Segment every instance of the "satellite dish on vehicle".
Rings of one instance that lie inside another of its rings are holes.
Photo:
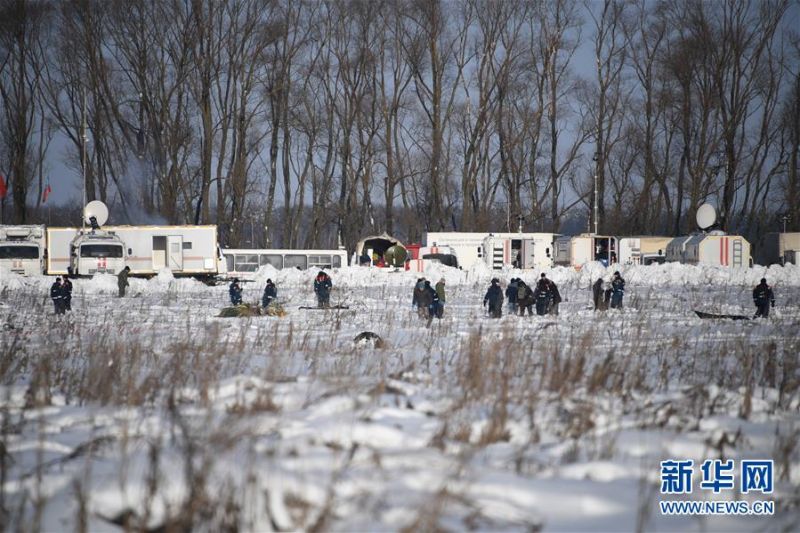
[[[714,225],[717,216],[714,206],[708,203],[705,203],[699,207],[696,213],[696,220],[698,227],[704,230]]]
[[[109,214],[107,206],[101,201],[96,200],[88,203],[85,207],[83,212],[83,216],[86,223],[91,224],[92,229],[97,229],[106,223]]]

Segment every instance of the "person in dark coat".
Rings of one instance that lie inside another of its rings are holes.
[[[534,292],[523,280],[519,279],[517,281],[517,300],[516,304],[519,311],[519,316],[525,316],[525,311],[527,310],[529,316],[533,315],[533,308],[535,301]]]
[[[606,309],[604,304],[603,293],[603,279],[599,277],[592,286],[592,291],[594,307],[595,311],[601,310],[601,311]]]
[[[424,290],[425,284],[425,278],[421,276],[417,281],[414,287],[412,298],[412,308],[418,311],[418,315],[422,316],[422,309],[420,308],[419,299],[421,295]]]
[[[430,286],[430,282],[424,279],[422,288],[417,297],[418,311],[419,318],[426,319],[430,318],[431,314],[430,312],[433,305],[434,300],[433,296],[435,292]]]
[[[62,283],[63,307],[65,311],[71,311],[71,303],[73,286],[68,276],[64,276]]]
[[[266,282],[266,284],[262,298],[262,307],[267,308],[277,297],[277,289],[275,285],[270,278]]]
[[[234,278],[229,286],[229,294],[230,300],[232,305],[240,305],[242,302],[242,289],[239,283],[239,278]]]
[[[553,281],[548,279],[550,286],[550,294],[551,296],[549,308],[549,314],[558,315],[559,313],[559,305],[562,300],[557,285]]]
[[[623,305],[623,299],[625,288],[625,282],[618,271],[616,271],[612,279],[611,286],[611,297],[610,308],[622,309]]]
[[[126,266],[121,270],[117,276],[118,278],[118,296],[121,298],[125,296],[126,289],[129,285],[128,278],[130,271],[130,267]]]
[[[509,283],[508,287],[506,289],[505,294],[509,309],[509,313],[516,313],[517,309],[517,302],[518,280],[517,278],[512,278]]]
[[[332,281],[329,275],[322,271],[320,271],[316,277],[314,283],[314,291],[317,297],[318,307],[323,308],[330,307],[330,293],[332,286]]]
[[[537,283],[536,289],[534,291],[534,297],[537,315],[541,316],[548,313],[551,299],[551,294],[550,283],[543,272],[540,279]]]
[[[763,317],[768,319],[770,308],[770,304],[774,309],[775,300],[773,290],[767,283],[766,278],[762,278],[759,285],[756,286],[753,291],[753,300],[757,310],[753,318]]]
[[[500,285],[499,279],[495,278],[491,280],[491,285],[487,291],[483,303],[484,307],[488,304],[489,315],[493,318],[500,318],[502,315],[503,293],[502,289]]]
[[[53,300],[55,314],[59,315],[64,313],[63,298],[63,291],[61,279],[60,277],[56,277],[56,278],[50,289],[50,295],[52,302]]]
[[[438,314],[440,299],[437,291],[431,286],[430,281],[426,280],[425,283],[425,301],[429,302],[427,308],[428,326],[430,324],[434,316],[441,318]]]

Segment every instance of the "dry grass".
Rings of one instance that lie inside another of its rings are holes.
[[[218,457],[254,437],[246,427],[251,417],[280,417],[283,411],[273,395],[272,385],[304,375],[320,385],[320,393],[307,400],[309,406],[327,394],[366,395],[375,405],[386,395],[402,395],[388,380],[400,380],[418,384],[423,373],[430,387],[451,400],[445,412],[436,413],[442,424],[429,445],[446,452],[453,443],[470,454],[495,444],[512,441],[515,427],[528,431],[516,464],[517,472],[537,472],[538,465],[528,463],[524,451],[536,445],[544,432],[574,443],[561,460],[565,463],[584,457],[608,458],[613,455],[614,433],[601,433],[595,423],[605,403],[622,405],[624,414],[635,414],[642,428],[670,427],[679,431],[696,430],[700,419],[729,409],[729,397],[712,392],[711,384],[728,391],[744,391],[736,400],[739,417],[752,417],[754,400],[766,389],[777,389],[776,410],[800,405],[800,337],[756,347],[735,337],[709,341],[679,333],[658,338],[647,333],[654,325],[643,318],[612,334],[604,317],[558,336],[546,330],[515,329],[510,322],[502,331],[478,324],[464,338],[456,335],[454,322],[434,321],[430,330],[409,313],[390,318],[380,336],[389,340],[412,327],[416,332],[413,344],[393,342],[380,349],[354,349],[346,324],[357,315],[336,311],[322,325],[243,318],[232,327],[210,319],[199,319],[189,310],[166,328],[155,321],[135,325],[126,315],[113,312],[97,321],[76,315],[55,322],[60,342],[39,342],[36,337],[48,334],[47,303],[37,297],[4,332],[0,353],[0,384],[27,383],[24,408],[14,411],[10,398],[2,402],[0,429],[0,487],[4,487],[10,466],[6,449],[12,435],[28,423],[24,416],[53,404],[55,397],[68,404],[166,410],[171,428],[163,440],[147,440],[148,473],[142,515],[131,510],[105,519],[128,530],[148,529],[164,483],[160,472],[167,448],[179,450],[185,486],[190,488],[184,499],[159,526],[165,530],[209,529],[235,531],[247,525],[244,492],[261,490],[233,480],[227,489],[209,488],[209,475]],[[284,497],[296,527],[324,530],[335,526],[336,482],[344,476],[350,462],[346,460],[329,482],[327,501],[321,506],[297,495]],[[0,512],[6,523],[29,523],[35,531],[48,501],[38,489],[10,505],[0,488]],[[248,373],[264,381],[226,407],[222,419],[210,416],[217,390],[226,379]],[[444,485],[407,528],[437,530],[440,516],[453,501],[469,505]],[[88,530],[90,460],[100,448],[87,447],[84,472],[72,482],[76,501],[74,522],[76,531]],[[797,452],[796,433],[776,435],[775,453],[778,475],[785,478]],[[680,401],[642,402],[652,392],[674,389],[676,382],[686,391]],[[113,444],[124,458],[143,437],[132,430]],[[720,456],[737,443],[737,435],[725,435],[707,445]],[[187,414],[189,408],[208,410],[207,421]],[[46,465],[41,459],[33,476],[39,480]],[[127,483],[123,458],[119,483]],[[646,515],[639,516],[637,528],[645,527]]]

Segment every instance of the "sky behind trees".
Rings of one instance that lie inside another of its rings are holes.
[[[80,203],[82,97],[86,97],[87,197],[108,202],[118,223],[218,223],[228,244],[241,244],[245,225],[268,226],[271,244],[283,246],[333,246],[339,232],[348,246],[366,231],[387,231],[415,239],[427,230],[516,230],[519,215],[529,230],[564,231],[568,225],[585,227],[597,183],[601,232],[673,234],[691,231],[695,207],[708,200],[719,207],[725,228],[752,236],[775,227],[784,212],[800,230],[800,179],[797,172],[800,137],[800,7],[789,1],[742,2],[483,1],[297,2],[254,0],[138,2],[121,0],[44,2],[0,0],[0,121],[0,174],[11,177],[3,220],[41,222],[41,195],[49,179],[54,191],[47,202]]]

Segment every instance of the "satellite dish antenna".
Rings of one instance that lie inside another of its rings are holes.
[[[705,203],[699,207],[696,213],[696,220],[698,227],[704,230],[714,225],[717,219],[717,215],[714,206],[708,203]]]
[[[101,201],[96,200],[88,203],[84,209],[83,213],[83,217],[86,223],[91,224],[93,230],[100,229],[98,228],[106,223],[109,214],[107,206]]]

